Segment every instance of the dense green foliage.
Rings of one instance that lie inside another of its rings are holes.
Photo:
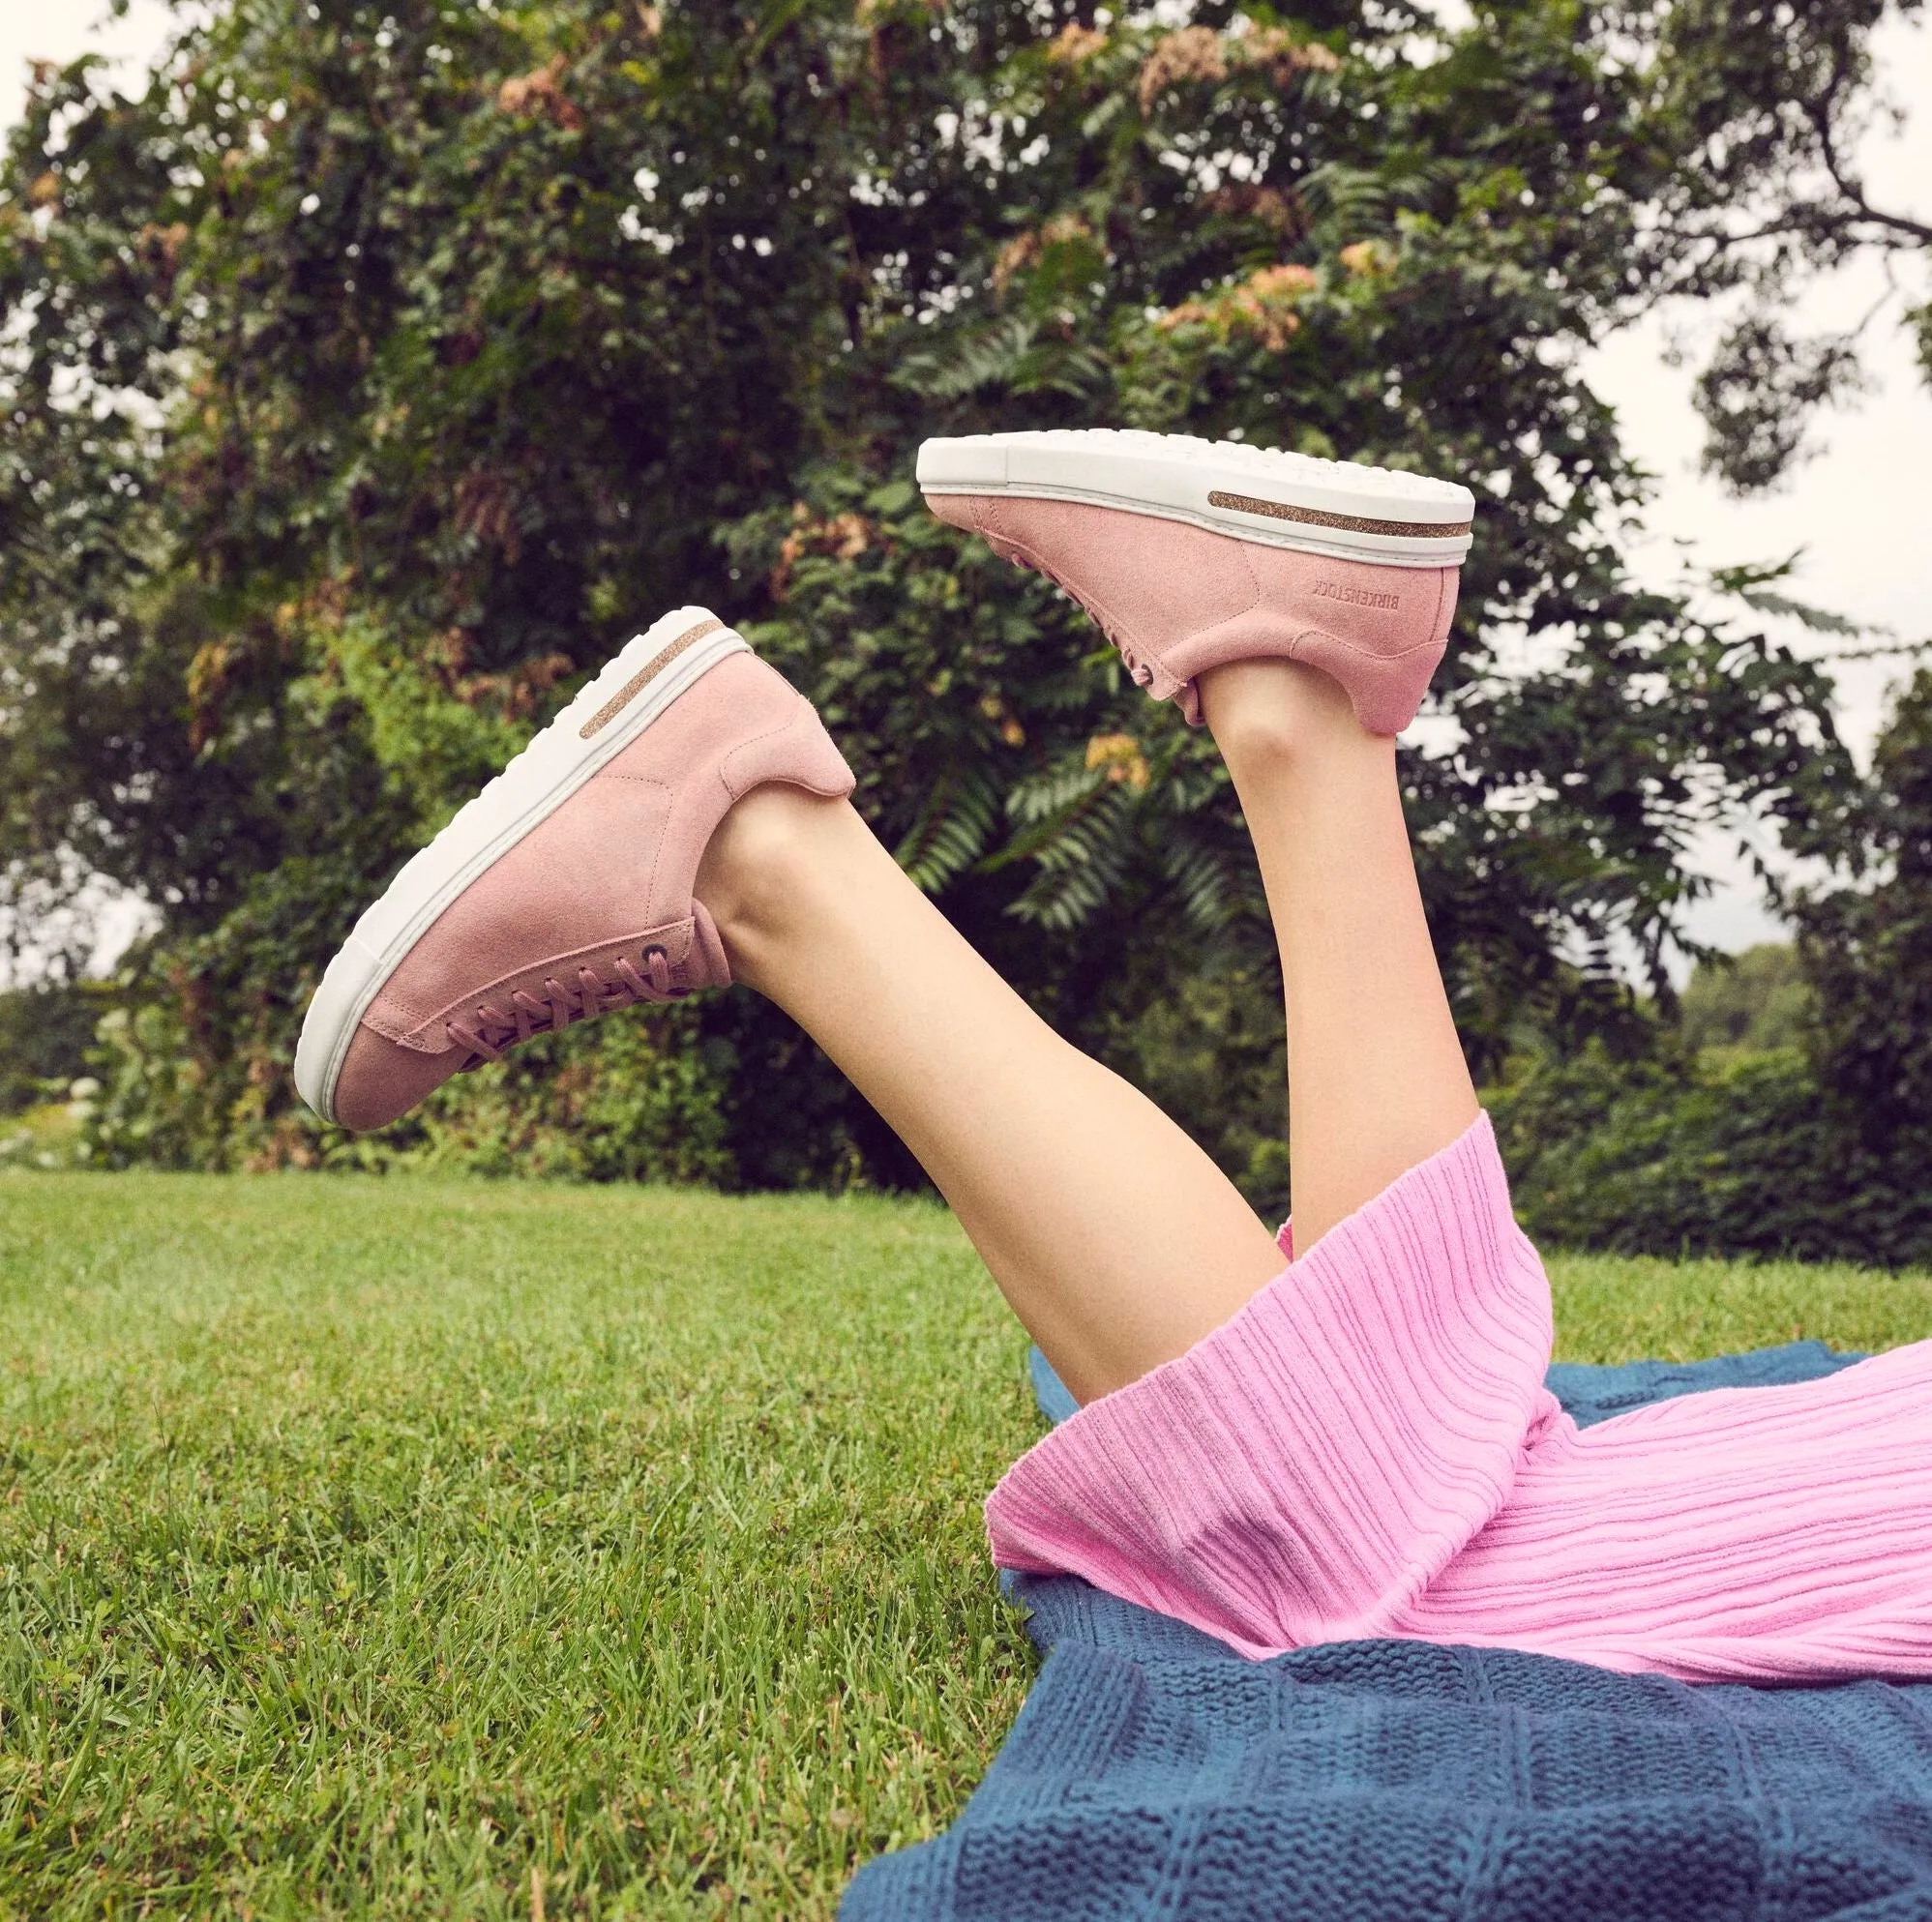
[[[16,1113],[32,1106],[66,1095],[72,1082],[87,1072],[97,1025],[105,1010],[106,995],[95,985],[44,984],[0,993],[0,1116]]]
[[[37,913],[95,873],[143,893],[163,921],[131,964],[97,1140],[103,1158],[226,1167],[422,1156],[781,1184],[910,1178],[899,1148],[788,1023],[745,996],[558,1045],[559,1075],[475,1077],[393,1140],[352,1146],[298,1110],[286,1079],[295,1024],[321,961],[395,865],[633,629],[670,603],[708,598],[819,702],[858,771],[867,814],[951,916],[1063,1030],[1154,1078],[1258,1195],[1280,1186],[1272,1135],[1216,1091],[1259,1086],[1273,1016],[1258,888],[1226,779],[1201,740],[1135,695],[1084,619],[924,513],[908,481],[915,443],[935,429],[1099,422],[1226,434],[1467,476],[1484,500],[1432,753],[1405,759],[1430,909],[1471,1055],[1494,1073],[1527,1022],[1569,1048],[1632,1020],[1612,969],[1619,943],[1661,970],[1693,890],[1682,851],[1710,816],[1757,807],[1798,837],[1828,837],[1855,784],[1829,724],[1825,680],[1738,621],[1715,628],[1624,579],[1615,543],[1641,488],[1575,365],[1581,348],[1667,290],[1716,283],[1723,211],[1787,199],[1824,126],[1858,110],[1870,4],[1771,11],[1509,0],[1450,35],[1401,9],[1322,0],[1295,16],[1204,2],[1179,29],[1011,0],[746,0],[699,8],[231,0],[185,34],[144,102],[108,97],[81,67],[43,75],[14,146],[0,235],[9,418],[0,450],[0,878],[16,908]],[[1786,112],[1835,74],[1823,120]]]
[[[1755,949],[1732,966],[1702,968],[1689,984],[1676,1023],[1658,1023],[1650,1048],[1620,1056],[1599,1043],[1564,1060],[1535,1050],[1514,1063],[1492,1101],[1525,1223],[1538,1235],[1564,1244],[1666,1254],[1702,1251],[1851,1258],[1886,1264],[1932,1263],[1932,672],[1922,672],[1904,690],[1878,746],[1858,816],[1858,881],[1796,896],[1797,946]]]
[[[463,1184],[134,1175],[0,1176],[0,1312],[10,1335],[0,1405],[0,1905],[29,1915],[531,1916],[534,1869],[549,1917],[827,1916],[856,1863],[947,1824],[1010,1726],[1033,1663],[986,1562],[978,1498],[1039,1428],[1025,1389],[1024,1342],[955,1224],[930,1203]],[[1821,1268],[1694,1266],[1594,1257],[1553,1261],[1560,1353],[1577,1361],[1696,1355],[1810,1336],[1865,1349],[1932,1336],[1932,1281]]]
[[[1867,804],[1859,818],[1869,884],[1802,898],[1796,910],[1805,969],[1815,989],[1820,1077],[1846,1129],[1867,1152],[1893,1158],[1932,1209],[1932,669],[1922,670],[1905,690],[1877,747]]]
[[[1532,1235],[1551,1244],[1654,1255],[1710,1253],[1910,1264],[1932,1261],[1932,1191],[1923,1155],[1862,1140],[1853,1121],[1823,1093],[1814,1066],[1798,1049],[1734,1054],[1729,1059],[1616,1061],[1594,1045],[1577,1057],[1527,1071],[1491,1097],[1520,1217]]]
[[[1710,1047],[1755,1051],[1803,1045],[1814,1001],[1797,950],[1790,943],[1763,943],[1720,961],[1706,962],[1694,971],[1679,998],[1678,1026],[1682,1045],[1693,1053]]]

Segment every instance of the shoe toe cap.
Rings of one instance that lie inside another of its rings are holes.
[[[354,1132],[366,1132],[384,1127],[405,1114],[457,1071],[463,1056],[455,1049],[431,1055],[401,1046],[377,1033],[365,1023],[357,1028],[338,1078],[333,1104],[336,1121]]]

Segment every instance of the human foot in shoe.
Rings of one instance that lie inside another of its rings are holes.
[[[393,1122],[445,1080],[530,1037],[639,1001],[663,1001],[731,980],[712,917],[691,892],[704,849],[728,810],[751,789],[779,781],[829,798],[849,793],[853,778],[812,707],[735,633],[702,607],[683,607],[632,640],[542,733],[401,870],[331,962],[305,1019],[294,1072],[301,1096],[323,1117],[362,1131]]]
[[[1231,662],[1263,655],[1307,662],[1328,672],[1346,688],[1363,727],[1392,735],[1411,722],[1446,645],[1460,565],[1470,547],[1474,499],[1467,488],[1419,476],[1195,437],[1100,429],[996,434],[926,441],[916,470],[929,505],[939,517],[981,536],[1001,555],[1047,575],[1089,610],[1120,650],[1138,683],[1201,722],[1197,676]]]

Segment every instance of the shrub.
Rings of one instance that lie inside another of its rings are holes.
[[[1858,797],[1849,843],[1834,850],[1863,877],[1798,896],[1792,905],[1800,937],[1793,947],[1757,947],[1726,968],[1701,968],[1684,992],[1680,1024],[1634,1059],[1619,1059],[1598,1044],[1561,1060],[1549,1051],[1524,1053],[1490,1099],[1523,1219],[1532,1232],[1555,1242],[1629,1252],[1782,1255],[1899,1265],[1932,1264],[1932,670],[1923,670],[1900,692]]]
[[[95,1025],[104,1009],[104,991],[98,984],[45,983],[0,992],[0,1115],[15,1114],[49,1101],[65,1098],[72,1082],[86,1073]]]
[[[1860,1143],[1853,1116],[1824,1097],[1813,1066],[1800,1050],[1791,1048],[1689,1061],[1617,1062],[1595,1046],[1564,1065],[1538,1065],[1492,1093],[1488,1101],[1510,1173],[1518,1215],[1533,1237],[1551,1244],[1632,1254],[1785,1257],[1895,1266],[1932,1264],[1932,1184],[1910,1158]]]
[[[599,1180],[654,1179],[734,1187],[739,1170],[729,1143],[726,1095],[735,1058],[728,1045],[698,1035],[691,1009],[680,1007],[578,1027],[535,1040],[499,1068],[448,1082],[401,1125],[372,1138],[349,1137],[300,1108],[263,1102],[260,1080],[229,1074],[219,1057],[211,1066],[166,1001],[142,998],[105,1018],[95,1057],[104,1080],[82,1124],[86,1158],[95,1166],[157,1165],[254,1170],[282,1167],[424,1169],[490,1175],[516,1173]]]

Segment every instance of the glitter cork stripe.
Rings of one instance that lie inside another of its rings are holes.
[[[1281,520],[1337,530],[1401,538],[1448,538],[1469,534],[1472,527],[1471,519],[1453,522],[1393,520],[1337,514],[1214,489],[1207,497],[1210,505]]]
[[[669,643],[614,695],[580,730],[581,739],[589,740],[612,721],[633,699],[675,660],[699,640],[722,629],[725,623],[714,617],[695,625]]]

